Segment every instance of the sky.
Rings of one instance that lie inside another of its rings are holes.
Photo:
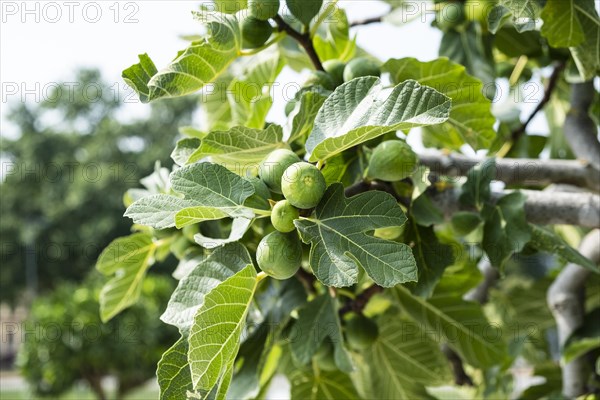
[[[121,78],[121,71],[137,61],[137,54],[147,52],[159,68],[166,65],[186,43],[179,35],[200,33],[200,24],[192,18],[190,11],[198,8],[202,1],[145,0],[141,1],[13,1],[1,0],[0,53],[1,109],[2,135],[12,136],[15,128],[7,124],[5,118],[7,107],[18,102],[34,103],[42,100],[57,81],[74,82],[74,73],[78,67],[95,67],[101,70],[113,93],[127,96],[131,93]],[[358,44],[380,58],[411,56],[424,60],[435,59],[441,32],[429,27],[430,22],[414,21],[402,28],[380,24],[368,25],[356,30]],[[338,3],[347,10],[350,21],[381,15],[389,9],[383,2],[372,0],[343,0]],[[149,108],[145,105],[129,101],[123,118],[143,117]],[[284,81],[297,78],[291,71],[285,69],[279,80]]]
[[[207,0],[159,0],[37,1],[33,0],[23,1],[0,0],[0,137],[15,137],[18,128],[6,122],[6,113],[11,106],[20,102],[31,103],[42,101],[57,82],[73,82],[76,69],[83,67],[99,68],[114,94],[127,99],[127,104],[118,115],[123,121],[146,117],[150,107],[140,103],[123,81],[120,74],[123,69],[137,62],[137,55],[147,52],[160,70],[188,43],[179,36],[201,33],[201,24],[193,19],[191,12]],[[357,44],[382,60],[389,58],[414,57],[429,62],[437,57],[441,34],[439,30],[430,26],[434,17],[431,2],[424,0],[412,0],[413,7],[425,11],[423,16],[399,26],[388,24],[373,24],[351,29],[357,38]],[[338,4],[346,10],[350,21],[354,21],[385,14],[390,7],[383,2],[376,0],[340,0]],[[523,106],[522,117],[527,116],[544,94],[539,87],[525,94],[530,101]],[[283,95],[274,91],[275,104],[269,116],[270,122],[283,123],[283,101],[276,100]],[[539,134],[548,130],[541,114],[530,124]],[[301,79],[292,71],[285,68],[277,81],[284,82]],[[82,90],[74,85],[72,90]],[[505,84],[504,93],[508,92]]]

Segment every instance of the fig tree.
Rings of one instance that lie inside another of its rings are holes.
[[[301,161],[301,159],[292,151],[288,149],[277,149],[272,152],[263,160],[259,166],[259,175],[262,180],[270,190],[276,193],[282,193],[281,181],[284,171],[293,164]]]
[[[271,25],[268,21],[263,21],[250,16],[245,16],[241,22],[241,28],[243,47],[246,48],[252,49],[260,47],[268,40],[272,33],[273,29]]]
[[[286,200],[282,200],[277,202],[273,208],[271,215],[271,220],[272,224],[278,231],[286,233],[291,232],[295,229],[294,220],[299,218],[299,213],[298,209],[293,206]]]
[[[374,321],[361,314],[355,314],[346,321],[346,339],[350,347],[356,350],[364,350],[370,347],[374,343],[378,336],[378,326]]]
[[[344,81],[343,75],[346,64],[341,61],[337,59],[332,59],[326,61],[322,63],[323,67],[327,73],[331,76],[336,87],[342,84]]]
[[[259,20],[265,21],[276,16],[278,12],[279,8],[280,2],[279,0],[248,0],[247,6],[250,16]]]
[[[301,209],[309,209],[315,207],[321,199],[326,189],[326,182],[324,177],[320,170],[312,164],[305,162],[300,162],[291,165],[286,169],[281,179],[281,186],[284,197],[294,206]]]
[[[274,231],[263,238],[260,242],[257,249],[256,254],[257,263],[261,270],[276,279],[287,279],[294,275],[300,267],[302,259],[302,248],[300,240],[295,232],[291,233],[283,233],[278,231]]]
[[[379,77],[381,74],[381,70],[378,64],[374,60],[367,58],[363,57],[359,57],[352,60],[345,66],[343,74],[343,80],[346,82],[358,77],[368,76],[372,76]]]
[[[385,181],[399,181],[411,175],[417,164],[417,156],[412,150],[410,146],[403,141],[399,140],[389,140],[381,143],[374,149],[370,159],[367,174],[370,179],[377,179]]]

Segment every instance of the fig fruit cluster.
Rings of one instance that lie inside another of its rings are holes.
[[[271,223],[276,230],[263,238],[259,244],[256,256],[259,267],[269,275],[277,279],[286,279],[294,275],[300,267],[302,259],[302,246],[293,222],[300,217],[300,211],[313,209],[320,201],[326,191],[326,181],[320,170],[312,164],[303,161],[292,151],[288,149],[277,149],[269,154],[259,165],[259,181],[271,192],[275,194],[282,194],[284,198],[275,203],[271,212]],[[261,204],[257,199],[253,199],[253,204]],[[257,192],[254,196],[259,197],[265,196]],[[255,187],[259,186],[257,182],[252,181]]]
[[[273,33],[273,27],[269,21],[277,16],[281,5],[280,0],[247,0],[247,8],[242,15],[240,23],[240,27],[242,35],[242,43],[244,48],[253,49],[258,48],[264,45]],[[323,5],[323,0],[286,0],[287,9],[296,20],[300,22],[304,27],[309,26],[311,21],[316,17]]]

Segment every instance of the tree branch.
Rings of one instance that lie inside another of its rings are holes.
[[[462,360],[458,354],[446,344],[443,344],[441,349],[444,354],[450,363],[453,372],[455,385],[465,386],[475,386],[471,378],[464,369]]]
[[[483,274],[483,279],[481,283],[476,287],[465,295],[465,299],[471,301],[475,301],[481,304],[484,304],[488,302],[489,294],[490,289],[495,286],[500,276],[498,269],[493,267],[487,259],[480,261],[479,268]]]
[[[297,279],[301,282],[305,289],[308,293],[315,294],[316,292],[314,285],[316,278],[314,275],[306,271],[302,268],[299,268],[295,275]]]
[[[340,316],[352,311],[360,314],[370,299],[376,294],[382,292],[384,288],[375,284],[361,292],[354,300],[349,300],[340,308],[338,312]]]
[[[559,80],[561,74],[566,65],[565,62],[560,62],[554,69],[549,79],[544,92],[544,96],[540,102],[524,123],[517,129],[511,133],[511,140],[514,144],[526,131],[527,127],[538,113],[540,112],[549,101],[554,90]]]
[[[350,27],[353,27],[365,25],[376,23],[381,23],[384,16],[379,16],[377,17],[373,17],[355,21],[350,24]]]
[[[591,275],[591,271],[575,264],[569,264],[560,273],[548,290],[547,295],[547,303],[557,323],[559,340],[561,348],[572,333],[583,324],[585,312],[584,303],[585,284]],[[562,367],[563,395],[569,398],[575,398],[583,395],[586,391],[587,372],[589,367],[584,357],[579,357]],[[579,247],[580,253],[597,264],[600,264],[600,230],[594,230],[585,237]]]
[[[571,147],[577,158],[588,161],[598,170],[600,170],[600,143],[597,137],[598,132],[595,124],[589,115],[589,109],[594,100],[595,90],[592,81],[571,85],[571,108],[566,117],[564,128],[564,132],[566,139]]]
[[[509,185],[514,184],[537,185],[543,186],[554,183],[563,183],[586,188],[600,193],[600,172],[589,163],[576,160],[564,160],[516,159],[502,158],[496,160],[496,179],[504,182]],[[470,169],[484,160],[477,158],[471,158],[456,154],[447,155],[440,153],[438,154],[427,154],[419,155],[420,163],[430,168],[431,172],[438,175],[455,176],[466,176]]]
[[[600,228],[600,196],[596,194],[586,193],[558,192],[549,192],[529,190],[521,190],[527,197],[525,208],[526,217],[529,222],[537,224],[562,224],[575,225],[592,228]],[[446,190],[428,192],[432,201],[448,218],[459,210],[472,211],[467,207],[463,206],[458,199],[462,191],[458,188],[451,188]],[[512,191],[503,191],[501,192],[492,192],[492,202],[496,201]]]
[[[276,15],[274,19],[278,26],[280,30],[285,32],[291,37],[297,41],[304,49],[314,66],[316,70],[324,71],[322,64],[315,50],[309,33],[301,33],[295,30],[293,27],[286,23],[280,15]]]

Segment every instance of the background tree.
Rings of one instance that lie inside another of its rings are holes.
[[[182,337],[164,354],[157,371],[162,399],[182,398],[192,394],[220,398],[256,398],[264,394],[276,372],[289,378],[292,399],[319,398],[512,398],[513,373],[510,367],[523,360],[547,380],[518,394],[525,398],[575,397],[598,390],[598,254],[600,145],[591,112],[599,107],[592,80],[599,70],[599,19],[593,1],[435,1],[435,27],[443,30],[439,59],[424,62],[413,58],[377,60],[357,46],[349,27],[372,23],[406,23],[406,2],[391,2],[389,15],[350,24],[337,2],[251,0],[234,4],[222,0],[193,14],[208,28],[161,71],[146,54],[139,56],[140,62],[123,71],[123,77],[145,102],[203,91],[203,123],[178,142],[172,155],[177,164],[169,175],[158,170],[152,178],[162,184],[129,192],[127,215],[136,225],[137,233],[113,241],[98,258],[97,269],[108,277],[99,305],[103,320],[109,320],[137,300],[137,288],[156,257],[171,251],[181,260],[173,275],[180,281],[161,320],[178,327]],[[282,126],[266,120],[272,101],[269,90],[284,65],[312,72],[297,95],[287,102]],[[545,82],[544,96],[532,113],[521,117],[528,82],[533,76]],[[550,130],[548,138],[533,134],[531,122],[543,109]],[[493,110],[491,100],[504,88],[495,83],[507,82],[511,98]],[[420,130],[422,142],[411,140]]]
[[[61,280],[80,281],[85,277],[101,250],[112,238],[129,233],[129,226],[120,216],[124,210],[121,197],[124,191],[152,171],[156,160],[169,167],[171,160],[163,151],[174,143],[178,126],[188,124],[196,102],[192,97],[169,103],[161,102],[152,107],[149,117],[122,124],[117,118],[118,113],[126,108],[110,85],[101,78],[98,71],[82,70],[74,77],[79,86],[65,84],[54,89],[41,104],[32,105],[19,104],[11,111],[9,118],[18,128],[18,136],[13,139],[3,137],[1,148],[4,165],[3,180],[0,186],[2,253],[2,280],[0,284],[0,300],[14,302],[18,300],[28,281],[41,292],[51,289]]]
[[[25,324],[31,334],[26,335],[25,340],[19,351],[18,365],[22,374],[29,383],[36,395],[55,398],[68,391],[80,380],[86,381],[99,400],[108,398],[107,390],[102,385],[102,378],[113,375],[117,381],[117,400],[133,389],[145,383],[155,375],[156,363],[160,356],[178,336],[176,330],[161,323],[158,318],[164,307],[173,288],[172,282],[164,277],[150,277],[144,281],[142,289],[142,301],[107,324],[101,324],[98,312],[99,284],[98,275],[94,274],[82,284],[67,282],[59,283],[53,291],[40,297],[33,303],[29,317]]]

